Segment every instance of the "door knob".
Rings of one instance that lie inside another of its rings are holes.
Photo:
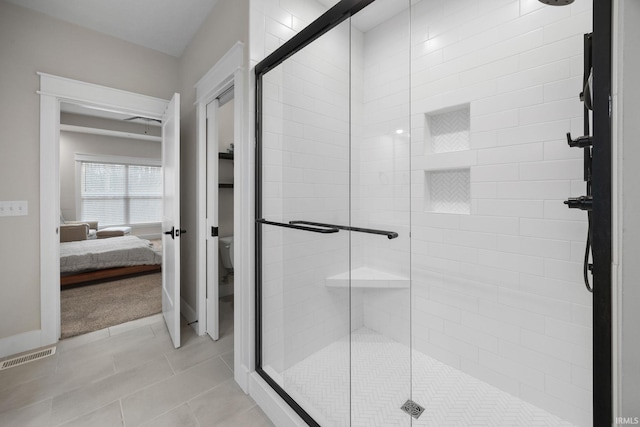
[[[172,226],[171,230],[169,231],[164,232],[165,235],[170,235],[173,240],[176,235],[179,236],[180,230],[175,230],[175,227]]]
[[[176,237],[178,237],[183,234],[186,234],[187,230],[183,229],[176,229],[175,232]]]

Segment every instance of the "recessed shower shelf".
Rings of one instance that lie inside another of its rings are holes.
[[[425,171],[453,170],[454,169],[468,169],[473,166],[477,166],[477,152],[474,150],[465,150],[467,151],[462,151],[443,153],[437,153],[425,154],[423,162],[423,167]]]
[[[326,287],[345,288],[369,288],[373,289],[394,288],[409,288],[410,284],[410,278],[367,267],[360,267],[351,271],[351,275],[348,271],[337,275],[326,278],[325,283]]]

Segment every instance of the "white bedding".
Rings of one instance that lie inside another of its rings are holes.
[[[82,271],[131,266],[161,264],[162,260],[161,253],[154,250],[150,241],[133,236],[123,236],[103,239],[66,242],[60,244],[60,267],[61,273],[70,273]]]

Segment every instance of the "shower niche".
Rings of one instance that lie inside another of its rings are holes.
[[[470,214],[471,207],[470,188],[470,169],[461,169],[429,170],[425,172],[425,186],[426,190],[425,201],[425,210],[429,212],[459,214]]]
[[[470,150],[471,118],[469,103],[447,108],[425,114],[424,125],[424,167],[425,171],[424,178],[425,196],[424,207],[426,212],[461,214],[471,214],[470,177],[470,168],[477,163],[476,151]]]
[[[426,154],[434,154],[464,151],[470,149],[470,104],[462,104],[464,105],[455,106],[425,114],[425,150]]]

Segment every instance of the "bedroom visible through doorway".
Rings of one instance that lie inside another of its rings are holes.
[[[162,312],[162,277],[160,270],[162,259],[162,149],[161,128],[158,120],[88,108],[74,104],[62,102],[60,118],[60,196],[61,287],[60,302],[62,339],[95,331]]]

